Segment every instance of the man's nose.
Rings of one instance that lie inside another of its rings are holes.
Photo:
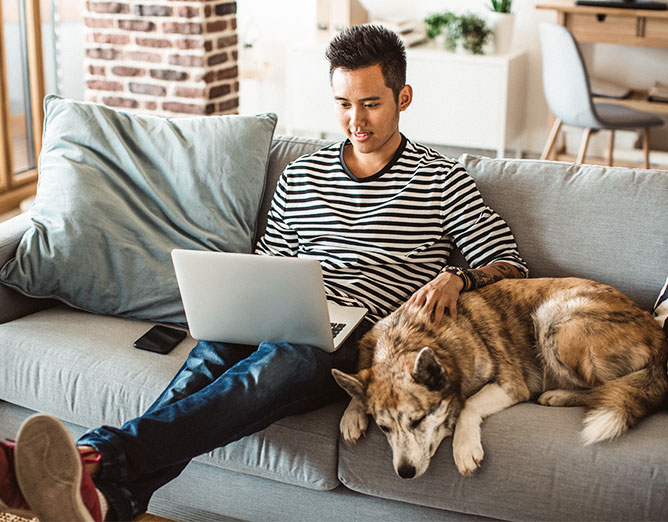
[[[352,127],[356,128],[358,127],[362,127],[365,122],[365,117],[363,108],[353,107],[351,110],[350,122]]]

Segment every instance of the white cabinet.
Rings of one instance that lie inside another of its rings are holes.
[[[504,156],[507,148],[515,148],[519,153],[523,146],[524,114],[526,102],[526,52],[516,51],[506,55],[477,56],[448,53],[432,46],[407,49],[407,81],[413,87],[414,97],[412,104],[401,116],[400,129],[408,138],[421,143],[496,150],[498,156]],[[328,80],[328,65],[324,56],[325,44],[305,44],[289,48],[287,59],[287,129],[289,133],[301,132],[342,134],[334,117],[334,105]]]

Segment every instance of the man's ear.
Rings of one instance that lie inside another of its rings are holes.
[[[410,85],[406,84],[401,90],[398,97],[398,102],[399,110],[402,111],[406,110],[410,105],[412,101],[413,95],[412,87]]]
[[[360,374],[355,375],[347,374],[337,369],[332,369],[331,372],[338,385],[354,399],[363,399],[365,394],[366,384],[362,378],[360,378]]]
[[[444,389],[446,384],[446,374],[444,369],[431,348],[425,346],[419,353],[415,361],[412,373],[412,377],[417,383],[425,385],[430,391],[436,391]]]

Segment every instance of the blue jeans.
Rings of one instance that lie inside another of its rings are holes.
[[[357,346],[359,339],[368,328],[362,324],[336,352],[328,353],[308,345],[283,343],[263,343],[258,347],[200,341],[193,349],[182,367],[167,388],[142,416],[127,422],[120,429],[104,425],[85,434],[76,444],[92,446],[102,454],[101,472],[95,477],[96,487],[104,494],[110,505],[110,518],[116,520],[130,520],[146,511],[151,496],[160,487],[178,476],[193,458],[265,428],[284,417],[310,411],[346,396],[333,380],[330,370],[335,367],[347,372],[355,371],[357,360]]]

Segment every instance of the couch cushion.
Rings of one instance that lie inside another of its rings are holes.
[[[44,299],[34,299],[27,297],[5,285],[0,284],[0,324],[28,314],[48,307],[53,305],[52,301]],[[13,258],[20,240],[28,228],[30,222],[27,213],[23,213],[3,222],[0,228],[0,266],[4,265],[7,261]]]
[[[69,101],[53,95],[46,97],[44,138],[39,164],[40,175],[36,199],[31,211],[31,224],[12,259],[0,270],[0,280],[18,290],[33,297],[54,297],[72,306],[95,312],[163,322],[186,323],[169,253],[175,248],[251,252],[258,213],[264,189],[268,154],[277,116],[271,114],[255,116],[213,116],[170,119],[124,113],[99,105]]]
[[[668,214],[663,210],[668,197],[668,176],[665,171],[618,168],[532,160],[502,160],[463,155],[459,160],[475,180],[487,203],[507,221],[516,238],[520,253],[528,263],[531,277],[555,276],[578,276],[597,280],[616,287],[650,310],[666,277],[666,253],[668,249]]]
[[[469,479],[459,475],[453,463],[451,437],[442,443],[425,475],[415,480],[402,480],[393,472],[390,446],[372,421],[366,436],[355,446],[340,445],[340,478],[343,484],[356,491],[382,497],[460,512],[507,520],[609,520],[664,520],[668,504],[668,412],[657,413],[615,441],[584,447],[580,439],[583,415],[583,408],[553,408],[531,404],[521,404],[490,417],[482,425],[482,437],[485,456],[481,467]]]
[[[0,325],[0,399],[23,407],[53,414],[66,421],[91,428],[103,424],[118,426],[142,413],[157,397],[181,366],[195,342],[189,336],[166,356],[133,348],[131,343],[149,329],[151,324],[130,319],[100,316],[59,306]],[[265,430],[244,438],[200,459],[220,467],[315,489],[332,489],[338,485],[337,462],[338,424],[344,404],[334,405],[308,414],[285,418]]]

